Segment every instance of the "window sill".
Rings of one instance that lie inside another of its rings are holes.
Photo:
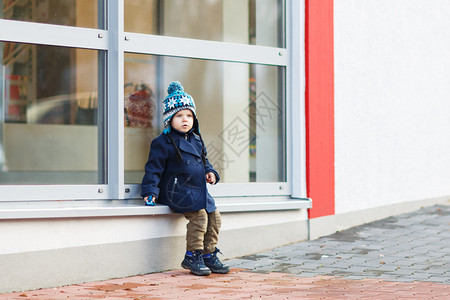
[[[104,201],[53,201],[19,202],[6,202],[0,203],[0,220],[15,219],[36,219],[59,218],[77,218],[100,217],[143,216],[166,215],[174,213],[166,205],[157,205],[153,207],[144,205],[142,200],[112,200]],[[246,201],[216,201],[216,204],[221,213],[240,212],[265,211],[294,210],[311,208],[311,199],[292,199],[288,198],[280,200],[274,200],[270,201],[266,199],[258,200],[254,198],[250,198]]]

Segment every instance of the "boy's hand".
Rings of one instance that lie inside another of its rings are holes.
[[[212,172],[210,172],[206,174],[206,179],[207,183],[211,183],[209,184],[214,185],[216,182],[216,177],[214,173]]]
[[[144,197],[145,205],[150,206],[155,206],[156,197],[152,196],[152,197],[150,201],[150,197],[146,196],[148,197]]]

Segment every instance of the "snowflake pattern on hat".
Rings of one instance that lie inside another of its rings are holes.
[[[170,109],[175,107],[177,103],[177,100],[173,98],[171,99],[166,103],[165,107],[165,111],[166,111]]]

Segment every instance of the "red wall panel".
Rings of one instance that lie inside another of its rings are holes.
[[[307,192],[313,203],[313,207],[309,211],[309,217],[314,218],[334,214],[335,195],[334,164],[334,74],[333,11],[333,0],[305,0],[305,23],[306,87],[306,160]]]

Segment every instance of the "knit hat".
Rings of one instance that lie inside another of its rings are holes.
[[[191,95],[187,94],[184,89],[181,83],[177,81],[174,81],[169,84],[168,89],[168,96],[165,97],[163,101],[164,107],[163,116],[164,124],[164,128],[163,132],[166,134],[170,132],[171,128],[170,123],[173,116],[178,112],[185,109],[190,109],[193,113],[196,120],[196,109],[195,105],[194,100]]]

